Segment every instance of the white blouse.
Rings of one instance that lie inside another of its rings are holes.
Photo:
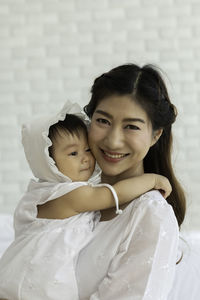
[[[119,215],[110,221],[100,222],[94,231],[95,235],[88,245],[80,252],[76,273],[78,279],[79,295],[81,300],[133,300],[166,300],[173,283],[178,252],[179,228],[172,208],[161,195],[158,191],[152,191],[145,194],[133,201],[124,209],[123,214]]]

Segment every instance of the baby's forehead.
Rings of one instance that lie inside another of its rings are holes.
[[[77,141],[75,142],[82,140],[82,139],[87,140],[87,132],[85,130],[81,129],[74,130],[73,132],[72,132],[65,128],[58,128],[57,133],[54,140],[59,143],[71,143],[73,141]],[[54,142],[53,140],[52,142]]]

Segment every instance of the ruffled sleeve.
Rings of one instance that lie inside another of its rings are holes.
[[[107,275],[99,285],[97,291],[90,296],[89,300],[127,300],[131,299],[138,300],[166,300],[172,286],[175,270],[178,248],[178,242],[179,234],[178,225],[172,207],[160,196],[158,192],[151,192],[142,196],[134,206],[134,210],[130,211],[130,221],[124,233],[123,240],[120,245],[117,253],[111,261]]]

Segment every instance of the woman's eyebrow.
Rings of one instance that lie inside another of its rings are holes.
[[[123,119],[123,122],[140,122],[145,124],[145,121],[143,119],[139,118],[127,118]]]
[[[98,113],[103,115],[111,119],[113,119],[112,115],[104,111],[100,110],[96,110],[95,113]]]
[[[126,118],[122,120],[124,121],[122,122],[140,122],[144,124],[145,124],[145,121],[143,119],[139,118]],[[95,113],[98,113],[103,115],[111,119],[113,119],[112,115],[104,111],[100,110],[96,110]]]

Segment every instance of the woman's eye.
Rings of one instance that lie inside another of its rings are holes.
[[[95,120],[98,121],[96,122],[103,124],[110,124],[108,120],[101,118],[99,118]]]
[[[76,151],[72,152],[69,154],[71,156],[75,156],[79,154],[77,153],[79,152]]]
[[[92,149],[88,148],[87,147],[86,152],[91,152],[91,150]]]
[[[138,127],[139,126],[129,124],[129,125],[126,126],[126,129],[139,130],[141,129]]]

